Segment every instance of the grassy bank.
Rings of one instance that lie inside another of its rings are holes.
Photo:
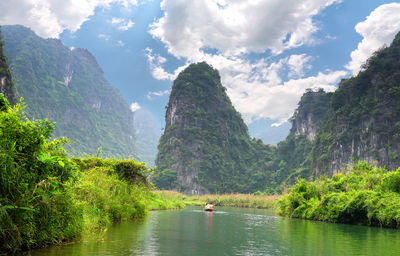
[[[229,194],[215,195],[207,194],[209,195],[193,196],[189,197],[191,203],[198,202],[203,205],[208,202],[212,202],[214,205],[219,206],[242,207],[245,208],[257,208],[270,209],[275,207],[277,202],[280,197],[279,195],[262,195],[240,194]]]
[[[173,191],[157,191],[158,196],[169,202],[174,202],[187,205],[192,205],[203,206],[207,203],[211,202],[217,206],[243,207],[244,208],[262,208],[267,209],[275,207],[280,196],[276,195],[270,196],[255,195],[247,194],[230,194],[214,195],[210,194],[204,195],[196,195],[190,196],[180,193]]]
[[[32,122],[25,117],[21,103],[12,108],[0,93],[0,232],[0,254],[40,247],[88,235],[101,234],[111,222],[145,217],[149,209],[183,208],[182,202],[170,202],[168,197],[152,192],[152,184],[148,182],[147,178],[151,170],[144,164],[129,160],[103,159],[96,157],[77,158],[69,159],[63,147],[66,139],[50,140],[54,125],[48,121],[44,120]]]
[[[335,175],[331,178],[325,178],[312,182],[301,180],[291,189],[290,193],[284,196],[279,202],[279,214],[286,216],[307,219],[339,223],[357,224],[396,228],[400,228],[400,167],[397,171],[391,172],[381,168],[374,167],[364,162],[357,164],[346,173],[342,173]]]

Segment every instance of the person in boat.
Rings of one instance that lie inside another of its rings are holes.
[[[205,207],[206,210],[210,210],[213,209],[213,204],[211,203],[207,203]]]

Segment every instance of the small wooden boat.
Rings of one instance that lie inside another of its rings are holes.
[[[212,204],[207,204],[204,208],[205,211],[213,211],[214,209],[214,205]]]

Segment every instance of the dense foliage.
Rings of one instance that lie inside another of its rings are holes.
[[[104,77],[103,71],[98,65],[93,55],[85,49],[76,49],[72,50],[65,46],[58,40],[40,38],[29,29],[21,26],[3,26],[2,31],[5,43],[4,47],[11,69],[14,83],[18,92],[18,97],[23,97],[27,103],[26,114],[30,119],[42,119],[46,118],[57,123],[53,135],[55,137],[68,137],[72,142],[65,147],[74,155],[95,154],[100,146],[104,156],[118,156],[123,155],[127,157],[134,155],[134,141],[133,116],[127,104],[116,89],[110,85]]]
[[[23,112],[24,104],[17,104],[12,108],[7,100],[0,93],[0,249],[0,253],[17,251],[51,244],[78,237],[82,234],[100,234],[114,221],[144,217],[149,209],[180,208],[184,206],[183,201],[175,201],[171,202],[166,198],[151,191],[152,185],[147,178],[153,172],[145,164],[129,160],[103,159],[97,157],[75,158],[68,158],[63,146],[67,139],[50,140],[54,124],[46,120],[36,121],[30,121]]]
[[[251,139],[246,126],[240,115],[234,108],[221,83],[218,71],[203,62],[191,65],[179,74],[173,85],[169,102],[167,108],[165,131],[160,140],[158,154],[156,162],[160,172],[153,180],[158,187],[165,189],[175,189],[189,193],[192,188],[188,187],[193,184],[199,184],[206,191],[213,193],[242,192],[254,192],[258,190],[263,190],[271,179],[268,167],[274,153],[274,148],[264,144],[259,140]],[[190,184],[183,182],[184,176],[193,176]]]
[[[279,203],[279,213],[285,216],[339,223],[360,224],[396,228],[400,228],[400,168],[396,171],[392,172],[384,169],[372,166],[365,162],[361,162],[357,164],[346,173],[337,174],[330,178],[322,178],[313,182],[302,179],[297,182],[295,186],[291,189],[289,194],[283,196]]]
[[[0,115],[0,186],[0,251],[16,250],[33,246],[38,246],[74,237],[79,233],[82,228],[81,214],[78,206],[70,203],[73,196],[66,187],[73,181],[76,170],[75,166],[66,156],[61,146],[65,140],[49,140],[54,125],[47,121],[39,121],[31,122],[23,115],[21,103],[12,108],[0,93],[1,110]]]

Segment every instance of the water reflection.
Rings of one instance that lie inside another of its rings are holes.
[[[205,218],[205,222],[206,228],[208,235],[208,241],[211,242],[212,226],[212,220],[213,212],[211,211],[206,211],[204,212]]]
[[[127,222],[114,225],[107,233],[102,242],[91,241],[60,246],[55,246],[45,249],[32,251],[24,255],[175,255],[314,255],[400,255],[400,248],[397,243],[400,239],[400,233],[396,230],[324,223],[284,218],[273,216],[273,212],[253,209],[219,208],[214,212],[206,212],[196,208],[189,208],[185,210],[151,212],[148,218],[140,222]]]

